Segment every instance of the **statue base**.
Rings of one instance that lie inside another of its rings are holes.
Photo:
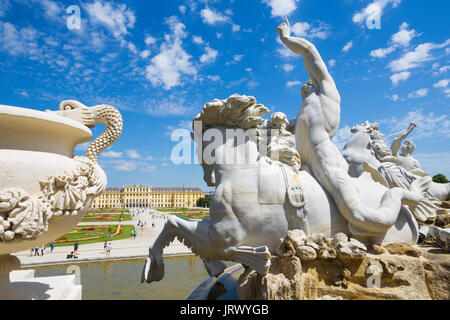
[[[0,300],[81,300],[82,294],[82,287],[79,283],[78,276],[74,274],[61,276],[34,278],[35,270],[24,270],[14,271],[20,268],[20,262],[17,257],[10,255],[2,255],[0,258]]]
[[[262,276],[253,271],[248,269],[241,275],[237,284],[237,293],[239,298],[243,300],[308,300],[327,299],[360,300],[446,300],[450,299],[449,287],[450,281],[450,272],[449,253],[439,248],[425,245],[414,247],[402,244],[395,244],[385,247],[375,245],[363,259],[339,259],[303,261],[297,256],[274,257],[269,274]]]
[[[350,239],[344,234],[339,234],[330,240],[319,234],[306,237],[302,230],[289,231],[278,251],[278,255],[271,258],[271,264],[268,274],[262,275],[240,265],[235,265],[229,268],[218,278],[211,277],[194,289],[187,299],[192,300],[326,300],[334,299],[339,300],[450,300],[450,253],[440,248],[434,243],[428,240],[423,244],[412,246],[401,243],[385,245],[374,245],[368,248],[354,239]]]

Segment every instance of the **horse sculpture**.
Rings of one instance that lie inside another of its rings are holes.
[[[216,276],[222,273],[225,268],[224,260],[241,263],[262,274],[266,274],[270,266],[270,255],[275,254],[288,230],[299,229],[310,235],[320,233],[330,238],[342,232],[368,245],[397,242],[416,244],[418,237],[418,226],[411,212],[423,208],[422,200],[430,179],[416,179],[409,190],[398,188],[391,189],[368,178],[354,178],[348,175],[348,165],[339,151],[331,141],[338,128],[340,120],[340,97],[334,82],[315,46],[304,39],[291,37],[289,21],[279,25],[280,39],[291,51],[302,56],[308,73],[311,78],[302,89],[303,104],[294,126],[282,113],[274,113],[269,121],[262,118],[270,112],[253,97],[234,95],[225,100],[215,100],[205,105],[202,111],[193,121],[194,137],[198,145],[197,154],[204,171],[204,179],[208,185],[216,187],[210,210],[210,217],[198,222],[171,216],[149,251],[149,255],[142,274],[142,281],[152,282],[161,280],[164,276],[163,248],[176,238],[184,242],[191,250],[202,258],[209,275]],[[289,130],[295,127],[295,138]]]
[[[270,265],[270,256],[276,252],[288,230],[303,229],[307,234],[322,233],[330,238],[340,232],[349,233],[348,222],[340,213],[331,197],[312,175],[300,169],[300,159],[295,149],[293,136],[286,129],[289,124],[284,114],[280,113],[273,114],[270,121],[261,118],[270,111],[251,97],[234,95],[225,100],[216,100],[205,105],[201,113],[193,121],[201,124],[203,139],[195,137],[198,143],[197,153],[204,172],[204,180],[210,186],[215,186],[216,190],[211,203],[210,216],[200,221],[189,221],[175,216],[171,216],[159,236],[149,250],[149,255],[142,276],[142,281],[152,282],[161,280],[164,276],[163,249],[172,241],[177,238],[203,259],[206,269],[211,276],[217,276],[223,272],[225,265],[221,260],[238,262],[250,267],[260,273],[266,273]],[[415,244],[418,237],[418,227],[408,207],[402,206],[396,222],[385,232],[381,234],[355,236],[355,238],[369,245],[375,243],[388,243],[400,241]],[[377,208],[387,188],[375,182],[363,179],[354,179],[358,185],[365,204],[373,208]],[[267,148],[261,148],[261,141],[268,135]],[[280,134],[275,135],[267,134],[266,131],[277,130]],[[239,139],[245,129],[246,139]]]

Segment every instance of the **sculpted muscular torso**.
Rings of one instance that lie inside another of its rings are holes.
[[[412,192],[398,188],[387,190],[379,208],[370,208],[362,203],[355,180],[348,175],[349,166],[332,140],[338,129],[340,121],[340,96],[334,81],[329,73],[325,64],[315,46],[307,40],[290,36],[290,26],[287,20],[276,29],[280,32],[280,39],[291,51],[303,57],[305,67],[311,79],[302,88],[303,103],[296,120],[295,133],[297,149],[300,154],[302,163],[302,169],[309,171],[332,196],[341,213],[349,222],[349,228],[354,233],[377,233],[384,232],[392,226],[397,219],[402,203],[418,203],[421,197],[420,192]]]

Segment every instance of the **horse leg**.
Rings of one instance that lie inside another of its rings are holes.
[[[199,222],[195,221],[187,221],[172,215],[166,223],[162,231],[154,243],[149,249],[149,255],[145,264],[141,279],[141,283],[145,281],[149,283],[162,280],[165,274],[164,269],[163,252],[164,248],[168,246],[177,237],[184,241],[184,244],[191,248],[193,242],[201,240],[194,236],[196,230]]]
[[[167,246],[176,238],[181,241],[203,260],[208,273],[213,276],[217,276],[223,272],[226,266],[219,260],[233,261],[247,265],[259,273],[267,273],[270,263],[270,253],[268,247],[260,247],[256,248],[244,246],[238,247],[230,245],[225,242],[220,245],[210,239],[210,219],[207,218],[199,222],[195,221],[188,221],[172,215],[167,222],[163,230],[154,243],[149,249],[149,254],[142,275],[141,281],[150,283],[154,281],[160,281],[164,276],[163,249]]]
[[[226,254],[229,255],[229,260],[237,262],[247,266],[251,268],[260,274],[267,274],[270,267],[270,262],[271,254],[267,246],[264,246],[255,248],[255,247],[242,246],[240,247],[230,247],[225,250]]]

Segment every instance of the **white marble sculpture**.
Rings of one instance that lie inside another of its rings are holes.
[[[411,123],[408,129],[401,132],[394,140],[390,149],[386,144],[382,135],[379,130],[378,123],[366,123],[351,128],[354,135],[345,146],[342,154],[349,164],[350,167],[349,172],[352,177],[360,177],[366,172],[370,173],[373,179],[391,188],[397,187],[409,190],[412,184],[416,179],[430,176],[422,168],[419,161],[412,156],[415,150],[415,146],[413,142],[405,139],[416,127],[416,123]],[[433,204],[440,202],[437,200],[446,200],[450,199],[450,183],[444,184],[439,184],[431,181],[427,192],[427,196]],[[435,218],[435,211],[432,210],[424,213],[423,217],[419,220],[425,220]]]
[[[106,175],[97,163],[97,156],[116,141],[122,132],[122,117],[116,109],[110,106],[103,105],[87,107],[76,101],[65,101],[60,104],[59,112],[45,112],[9,106],[0,106],[0,193],[0,262],[2,270],[1,277],[7,279],[9,271],[17,268],[17,263],[10,263],[15,258],[8,254],[29,249],[33,247],[39,247],[64,235],[81,220],[89,208],[93,199],[104,190],[107,184]],[[90,141],[93,133],[88,129],[99,122],[106,125],[106,131],[90,144],[84,157],[74,157],[74,149],[76,145]],[[4,288],[0,288],[4,292],[9,292]]]
[[[163,230],[149,250],[149,255],[142,274],[142,281],[152,282],[161,280],[164,276],[163,248],[176,238],[182,241],[202,258],[210,275],[219,275],[226,267],[220,260],[234,261],[250,267],[260,273],[266,273],[269,267],[271,254],[275,254],[288,230],[302,229],[307,235],[321,233],[328,238],[342,232],[362,242],[366,245],[397,242],[416,244],[418,237],[418,226],[411,212],[422,206],[424,191],[429,181],[428,177],[415,180],[410,191],[399,188],[391,189],[371,180],[351,178],[348,174],[348,164],[332,141],[340,123],[340,97],[333,80],[314,45],[303,39],[290,37],[290,27],[287,21],[278,28],[281,41],[295,53],[303,56],[306,69],[311,78],[302,89],[303,103],[295,125],[296,150],[293,136],[289,131],[293,127],[282,113],[273,114],[270,121],[261,118],[270,111],[250,96],[233,95],[225,100],[215,100],[205,105],[202,111],[194,120],[193,126],[198,147],[197,153],[204,172],[204,179],[208,185],[216,187],[210,210],[210,217],[199,222],[185,220],[174,216],[170,217]],[[241,140],[229,139],[227,133],[231,130],[236,132],[245,130],[249,139]],[[270,135],[266,150],[261,149],[261,142],[269,130],[274,128],[280,131],[279,135]],[[209,138],[216,135],[227,137],[222,143]],[[234,155],[231,161],[224,161],[230,154]],[[195,129],[200,123],[201,129],[199,134]],[[205,152],[213,148],[215,153]]]

